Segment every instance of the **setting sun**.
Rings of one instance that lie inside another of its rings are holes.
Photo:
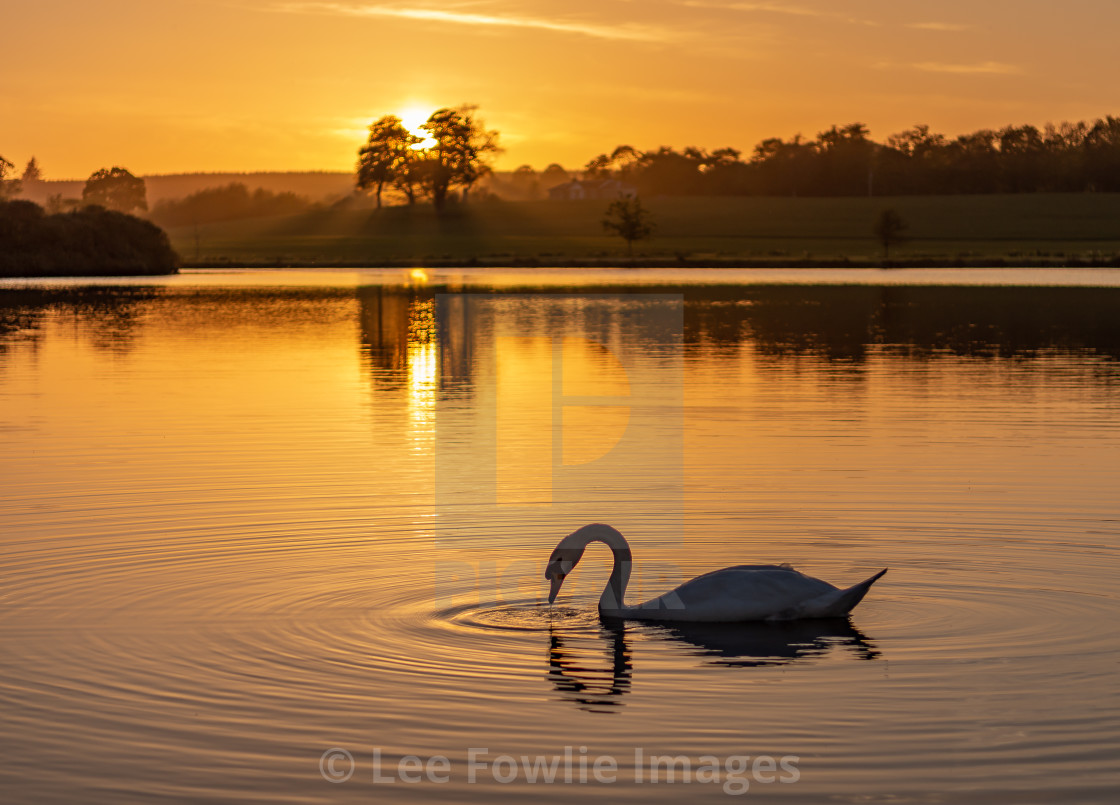
[[[436,141],[428,135],[426,131],[422,128],[434,110],[430,110],[417,106],[411,106],[397,114],[404,126],[413,135],[422,138],[422,142],[416,144],[411,147],[415,150],[422,150],[430,148]]]

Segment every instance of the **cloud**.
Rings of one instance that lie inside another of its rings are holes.
[[[853,17],[837,12],[784,3],[770,2],[740,2],[722,3],[709,0],[685,0],[683,6],[697,8],[704,8],[742,12],[757,12],[809,18],[836,20],[851,24],[877,27],[881,23],[871,20]]]
[[[988,61],[979,63],[967,64],[958,64],[935,62],[921,62],[908,65],[911,69],[928,72],[951,74],[973,74],[1006,75],[1018,74],[1023,72],[1019,66],[1000,62]]]
[[[602,39],[641,42],[661,42],[676,38],[675,34],[667,30],[634,24],[608,25],[514,15],[472,13],[432,8],[420,8],[395,5],[367,4],[352,5],[324,2],[295,2],[274,9],[286,13],[303,13],[360,17],[382,17],[438,23],[516,29],[532,29]]]
[[[907,24],[906,27],[919,30],[924,30],[942,32],[958,32],[971,30],[972,26],[964,24],[937,22],[921,22]]]

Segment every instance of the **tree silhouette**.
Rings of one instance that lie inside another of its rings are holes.
[[[21,189],[21,184],[19,179],[8,179],[9,172],[13,170],[15,166],[0,155],[0,201],[12,196],[17,195]]]
[[[570,181],[571,177],[565,169],[558,163],[550,163],[540,175],[541,185],[545,188],[550,188]]]
[[[26,166],[21,178],[24,183],[33,183],[42,181],[42,173],[35,157],[32,156]]]
[[[46,215],[38,205],[26,200],[0,201],[0,276],[57,276],[176,273],[178,260],[165,232],[149,221],[98,206],[91,206],[61,215]]]
[[[626,241],[629,255],[632,259],[633,254],[632,245],[634,241],[651,238],[655,228],[649,211],[641,205],[640,199],[635,196],[623,196],[609,205],[606,211],[606,216],[601,222],[606,231],[615,233]]]
[[[123,167],[114,167],[110,169],[100,169],[90,176],[82,192],[83,204],[100,206],[110,210],[126,213],[136,210],[147,210],[145,180],[134,176]]]
[[[889,259],[890,246],[903,242],[903,233],[906,229],[907,225],[900,215],[892,208],[883,210],[877,220],[873,229],[876,239],[882,244],[884,251],[884,259]]]
[[[515,169],[510,177],[512,186],[519,197],[525,199],[534,199],[540,197],[540,183],[534,170],[530,165],[524,164]]]
[[[381,209],[381,196],[385,185],[409,177],[411,172],[408,163],[418,158],[413,147],[422,140],[409,132],[397,116],[387,115],[371,124],[367,143],[359,151],[356,186],[360,190],[374,189],[377,208]],[[414,193],[410,193],[412,182],[405,182],[406,192],[410,202],[414,201]]]
[[[830,196],[1029,192],[1120,192],[1120,117],[1108,117],[1091,122],[1048,124],[1042,129],[1029,125],[980,130],[950,139],[924,123],[890,136],[882,144],[871,140],[867,126],[857,122],[820,131],[815,139],[771,137],[760,142],[746,162],[735,149],[724,148],[710,153],[692,146],[679,151],[667,147],[643,152],[624,145],[595,156],[583,167],[583,179],[622,179],[634,185],[643,194],[685,195],[704,194]]]
[[[462,186],[464,201],[477,180],[492,170],[486,161],[488,156],[501,150],[497,145],[498,131],[488,131],[474,118],[475,106],[465,105],[455,109],[445,107],[433,113],[421,128],[435,141],[430,147],[423,149],[419,175],[421,184],[430,196],[437,210],[443,210],[452,185]]]

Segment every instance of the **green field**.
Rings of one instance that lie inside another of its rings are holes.
[[[711,263],[738,260],[846,260],[875,263],[882,251],[871,235],[874,221],[884,208],[895,208],[909,225],[906,242],[892,249],[892,259],[915,260],[1048,259],[1057,262],[1070,258],[1114,258],[1120,254],[1120,194],[1024,194],[1016,195],[873,198],[657,198],[646,201],[658,230],[653,240],[635,244],[635,257]],[[187,265],[225,263],[331,265],[371,265],[409,262],[554,263],[625,261],[625,244],[604,233],[601,224],[607,201],[540,202],[488,202],[458,207],[438,218],[430,206],[384,208],[380,211],[335,209],[279,218],[244,220],[170,230],[173,243]]]

